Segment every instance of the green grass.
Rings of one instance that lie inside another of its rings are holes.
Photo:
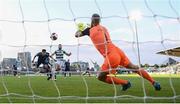
[[[133,75],[123,75],[118,77],[129,80],[132,84],[132,87],[126,91],[121,91],[121,86],[115,86],[98,81],[95,77],[91,77],[85,76],[86,77],[77,76],[69,77],[65,78],[61,76],[58,76],[58,80],[54,83],[53,81],[48,81],[46,80],[46,76],[22,76],[21,78],[17,78],[12,76],[6,76],[0,77],[0,103],[7,103],[9,102],[8,97],[12,103],[20,103],[24,102],[29,103],[33,103],[32,94],[30,87],[32,88],[33,92],[36,96],[34,98],[34,102],[39,103],[57,103],[61,102],[66,103],[66,102],[71,103],[75,102],[76,103],[103,103],[101,102],[111,103],[115,102],[119,103],[123,102],[124,103],[142,103],[144,102],[143,97],[144,96],[142,84],[142,80],[139,76]],[[155,91],[151,84],[149,82],[145,81],[145,87],[146,95],[149,96],[156,98],[159,97],[169,97],[169,98],[174,96],[173,91],[170,85],[170,79],[169,75],[153,75],[154,78],[161,83],[162,87],[162,91]],[[146,101],[148,103],[172,103],[175,101],[179,103],[180,103],[180,96],[175,99],[153,99],[147,98]],[[172,83],[173,85],[177,96],[180,95],[180,75],[172,75],[171,77]],[[60,92],[60,97],[58,100],[58,92],[55,86],[55,84],[56,84]],[[134,96],[139,98],[136,99],[129,96],[123,96],[125,95],[129,95]],[[87,90],[86,85],[83,79],[83,77],[86,81],[88,86]],[[1,95],[6,94],[6,91],[8,91],[10,95],[7,95],[3,96]],[[13,93],[20,94],[25,96],[14,95]],[[115,94],[119,97],[113,99],[113,98]],[[87,100],[86,98],[86,96],[90,97]],[[6,86],[7,90],[5,89],[4,85]],[[104,98],[97,98],[99,97],[106,97]],[[40,96],[44,98],[37,97]],[[87,95],[87,91],[88,91],[88,95]],[[70,98],[67,97],[69,96]]]

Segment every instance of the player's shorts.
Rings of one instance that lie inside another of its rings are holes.
[[[111,69],[116,68],[119,66],[127,67],[127,66],[130,62],[128,58],[122,50],[115,46],[114,45],[110,52],[106,55],[103,65],[101,66],[101,70],[104,71],[109,71],[110,68],[113,68]]]
[[[57,59],[56,64],[60,65],[61,68],[63,68],[65,63],[64,64],[64,60],[58,60]]]
[[[36,66],[38,69],[40,65],[43,64],[43,66],[48,65],[46,66],[50,67],[48,63],[49,62],[42,61],[38,61],[36,65]]]
[[[65,66],[65,71],[70,71],[70,68],[66,68]]]

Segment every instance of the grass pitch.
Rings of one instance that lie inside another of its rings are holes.
[[[34,103],[32,102],[39,103],[67,103],[65,102],[72,103],[100,103],[104,102],[109,103],[115,103],[113,102],[120,103],[144,103],[144,98],[143,100],[144,94],[142,80],[139,76],[135,75],[121,75],[117,77],[131,81],[132,87],[126,91],[121,91],[121,86],[115,86],[98,81],[94,76],[90,77],[86,76],[82,77],[83,76],[74,76],[65,78],[61,75],[57,77],[57,81],[47,81],[45,76],[21,76],[21,78],[10,76],[0,76],[0,103],[10,103],[8,102],[16,103]],[[150,103],[180,103],[180,75],[152,75],[155,79],[161,83],[162,89],[161,91],[155,91],[151,84],[145,80],[145,90],[147,98],[146,97],[145,102]],[[173,88],[172,87],[170,82],[172,82]]]

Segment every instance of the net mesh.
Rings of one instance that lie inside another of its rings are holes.
[[[33,55],[42,48],[49,49],[50,54],[56,49],[59,42],[63,44],[63,49],[73,52],[72,59],[80,64],[81,60],[90,61],[91,59],[102,62],[103,58],[96,58],[98,55],[93,46],[86,37],[84,38],[79,38],[75,39],[72,33],[76,31],[76,25],[80,22],[90,23],[90,15],[94,13],[99,13],[101,17],[103,25],[107,26],[115,23],[115,28],[122,26],[127,27],[120,30],[110,31],[110,34],[115,34],[112,37],[114,43],[118,46],[122,46],[123,49],[130,53],[127,56],[132,57],[132,61],[141,66],[144,60],[149,61],[148,55],[143,53],[155,52],[178,46],[180,42],[180,21],[178,4],[180,4],[179,0],[164,0],[162,5],[158,4],[161,2],[150,1],[146,0],[133,2],[135,4],[131,4],[132,0],[128,1],[123,0],[119,1],[107,1],[103,4],[104,0],[84,1],[78,1],[68,0],[61,1],[39,0],[34,3],[30,1],[15,0],[4,2],[2,0],[2,14],[0,20],[1,25],[0,29],[0,41],[2,37],[0,44],[0,58],[1,60],[6,57],[14,57],[14,52],[29,52]],[[11,73],[10,77],[5,73],[13,69],[9,68],[5,69],[1,68],[1,82],[2,84],[0,94],[0,99],[4,102],[13,103],[19,100],[27,99],[31,102],[35,103],[40,102],[43,100],[52,100],[56,102],[61,103],[72,100],[77,100],[77,102],[83,102],[87,103],[92,102],[98,102],[98,100],[107,101],[115,103],[131,99],[133,101],[140,100],[140,102],[151,102],[150,100],[173,100],[169,102],[180,102],[180,92],[177,92],[178,84],[174,83],[174,66],[169,64],[166,68],[173,71],[168,72],[167,83],[169,94],[165,93],[166,89],[159,93],[157,92],[151,93],[147,90],[150,88],[143,78],[139,79],[141,88],[142,90],[138,89],[133,92],[119,92],[120,86],[112,85],[114,86],[102,85],[107,87],[105,91],[97,87],[97,89],[93,89],[91,80],[95,80],[94,77],[89,79],[86,77],[81,75],[82,71],[76,72],[70,72],[75,75],[79,75],[80,79],[75,85],[71,85],[71,81],[76,81],[76,78],[70,80],[64,79],[67,83],[63,82],[61,78],[60,81],[43,82],[48,85],[41,85],[42,77],[37,83],[33,81],[40,75],[35,74],[28,68],[29,62],[25,61],[24,65],[28,69],[25,71],[19,71],[24,77],[20,79],[15,79],[14,84],[15,88],[9,86],[13,83],[10,83]],[[135,9],[131,7],[139,6],[141,4],[140,8],[145,10],[149,13],[144,13],[142,17],[144,21],[142,23],[141,21],[131,20],[130,10]],[[53,41],[49,39],[49,34],[55,31],[55,32],[59,33],[58,41]],[[10,7],[17,8],[14,19],[8,12],[13,12],[10,9],[6,11],[3,8],[12,8]],[[167,11],[171,11],[168,15],[164,10],[158,11],[156,6],[163,6],[168,6]],[[148,39],[152,39],[151,34],[158,34],[152,41]],[[80,87],[83,93],[78,92],[75,86]],[[44,89],[46,93],[43,95],[38,88]],[[129,38],[125,35],[119,36],[120,33],[130,34]],[[20,84],[23,83],[25,88],[21,88],[18,84]],[[70,85],[67,89],[62,86],[68,84]],[[146,28],[142,26],[150,26],[150,30]],[[48,89],[48,86],[53,86],[52,89]],[[12,3],[9,7],[5,4]],[[10,34],[12,29],[15,34]],[[24,53],[22,57],[26,57],[26,54]],[[148,24],[142,25],[145,21]],[[88,14],[84,16],[84,11]],[[71,91],[65,93],[64,90]],[[105,94],[97,92],[107,92]],[[62,29],[66,32],[61,33]],[[36,6],[39,10],[36,12]],[[84,54],[88,52],[90,55]],[[161,75],[161,71],[157,74]],[[14,36],[19,38],[17,40]],[[109,30],[113,27],[109,27]],[[147,32],[147,35],[143,34]],[[142,94],[136,94],[140,92]],[[115,14],[111,13],[114,11]],[[4,54],[9,52],[9,54]],[[57,93],[52,93],[53,91]]]

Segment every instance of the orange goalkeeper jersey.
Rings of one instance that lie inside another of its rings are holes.
[[[98,25],[96,26],[91,28],[90,31],[90,37],[94,45],[99,52],[105,57],[110,51],[113,47],[115,45],[113,45],[111,40],[110,37],[110,36],[106,28],[100,25]]]

